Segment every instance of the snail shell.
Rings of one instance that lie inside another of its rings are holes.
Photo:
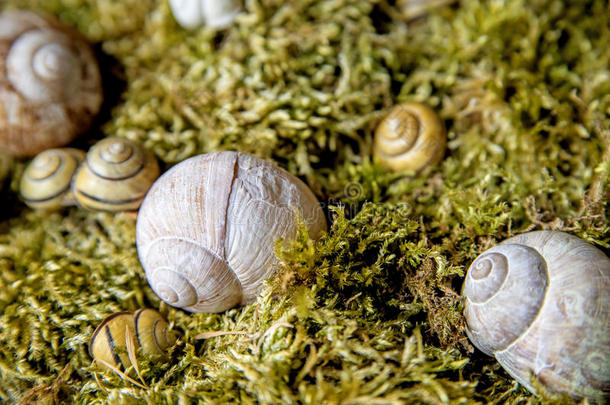
[[[99,361],[102,366],[108,364],[121,370],[125,370],[132,365],[127,352],[126,340],[131,338],[136,349],[140,347],[145,354],[161,356],[165,355],[167,349],[175,343],[177,338],[176,334],[168,330],[168,323],[157,311],[150,309],[139,309],[133,313],[125,311],[115,313],[109,316],[95,329],[89,342],[89,353],[92,358]]]
[[[466,299],[464,312],[467,323],[467,334],[476,347],[487,354],[495,357],[508,373],[534,393],[529,377],[533,375],[552,390],[564,392],[576,398],[587,397],[595,401],[607,397],[610,387],[610,259],[598,249],[577,237],[558,231],[537,231],[523,234],[509,239],[481,254],[469,267],[462,292]]]
[[[73,175],[85,157],[85,152],[71,148],[63,148],[61,149],[49,149],[37,155],[26,168],[20,184],[20,191],[23,199],[28,206],[35,209],[54,210],[70,205],[74,205],[75,201],[71,191],[71,183]]]
[[[438,163],[443,157],[446,145],[446,133],[442,122],[434,111],[425,105],[413,103],[404,103],[394,107],[380,123],[375,131],[374,144],[374,154],[380,163],[390,169],[397,171],[408,170],[416,172],[428,166]]]
[[[458,0],[397,0],[396,6],[400,11],[403,17],[407,22],[427,15],[432,9],[450,5]]]
[[[159,175],[159,167],[154,155],[136,143],[122,138],[111,137],[98,142],[88,151],[86,159],[81,165],[75,175],[72,187],[74,195],[79,205],[87,209],[105,211],[124,211],[137,210],[141,203],[147,191]]]
[[[254,300],[263,282],[273,271],[275,241],[279,238],[290,239],[296,236],[296,224],[295,209],[309,227],[309,235],[315,238],[326,226],[324,214],[314,195],[303,182],[275,165],[249,155],[233,152],[217,152],[190,158],[180,163],[161,176],[151,188],[140,208],[136,228],[136,240],[138,253],[149,283],[156,294],[168,304],[193,312],[219,312],[240,304],[245,304]]]
[[[19,157],[32,156],[46,149],[65,145],[90,126],[93,117],[99,110],[102,100],[101,80],[96,60],[87,43],[76,33],[52,17],[39,15],[26,11],[7,11],[0,15],[0,149]]]
[[[183,28],[192,29],[196,28],[204,24],[212,28],[220,29],[229,26],[233,21],[241,9],[241,0],[170,0],[169,4],[175,19]]]

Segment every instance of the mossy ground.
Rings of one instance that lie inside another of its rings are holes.
[[[517,384],[493,360],[472,349],[465,335],[458,292],[467,266],[478,254],[512,234],[534,229],[563,229],[606,249],[610,246],[608,191],[610,168],[610,6],[606,0],[563,1],[559,0],[464,0],[412,22],[402,21],[391,0],[250,0],[235,25],[220,33],[203,28],[190,33],[177,27],[164,0],[0,0],[0,8],[45,9],[76,28],[94,43],[104,71],[106,105],[94,128],[74,145],[84,148],[104,136],[117,135],[140,141],[157,155],[166,168],[194,154],[223,149],[238,150],[273,160],[306,181],[328,209],[330,232],[315,244],[302,234],[292,246],[276,249],[282,260],[279,276],[270,281],[255,304],[218,314],[189,314],[163,305],[149,288],[136,255],[133,216],[92,213],[75,208],[47,215],[24,208],[16,196],[16,186],[25,162],[0,159],[0,178],[5,178],[0,227],[0,400],[8,402],[149,403],[295,403],[320,404],[485,403],[563,403],[566,397],[534,397]],[[109,313],[143,307],[159,308],[183,336],[166,364],[141,357],[140,369],[150,389],[144,390],[107,373],[97,374],[104,389],[97,385],[86,346],[93,329]],[[388,173],[371,159],[372,131],[389,106],[402,101],[422,101],[437,110],[448,128],[449,146],[442,163],[417,175]],[[198,339],[194,336],[208,331],[239,331],[246,333]]]

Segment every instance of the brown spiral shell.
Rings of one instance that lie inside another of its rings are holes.
[[[88,128],[102,103],[101,79],[97,63],[89,46],[80,35],[52,17],[27,11],[8,11],[0,13],[0,149],[18,157],[32,156],[46,149],[63,146]]]
[[[409,171],[416,172],[439,162],[443,157],[446,145],[446,133],[442,121],[432,109],[424,105],[415,103],[404,103],[394,107],[380,123],[375,131],[374,144],[374,153],[376,158],[383,166],[396,171]]]

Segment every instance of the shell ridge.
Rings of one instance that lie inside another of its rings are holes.
[[[128,179],[134,177],[142,171],[145,166],[146,160],[143,160],[137,170],[123,177],[108,177],[101,174],[92,168],[90,164],[88,162],[86,163],[89,170],[97,176],[103,179],[107,180],[116,181],[120,181]],[[115,164],[120,164],[125,162],[111,163],[113,162],[104,162],[106,163]]]
[[[156,319],[153,323],[151,330],[152,330],[152,335],[154,344],[155,344],[160,351],[163,351],[163,349],[159,343],[159,336],[157,335],[158,331],[157,325],[162,321],[160,319]]]
[[[222,237],[222,245],[221,243],[222,252],[221,252],[223,260],[227,263],[228,268],[232,271],[238,281],[239,279],[237,274],[233,269],[228,262],[226,258],[226,254],[227,248],[226,249],[227,239],[227,225],[229,221],[227,219],[229,215],[229,209],[231,196],[233,192],[235,182],[237,178],[239,154],[236,153],[233,160],[232,175],[231,181],[228,192],[226,195],[226,200],[224,206],[224,216],[225,220],[223,225],[221,239]]]
[[[137,341],[138,346],[142,348],[142,344],[140,338],[139,318],[144,311],[142,309],[138,310],[134,313],[134,321],[135,333]]]
[[[54,199],[60,196],[65,193],[65,192],[70,190],[71,187],[69,183],[66,187],[60,190],[54,194],[50,196],[42,198],[29,198],[24,196],[23,199],[26,201],[36,203],[49,201]]]
[[[494,355],[501,354],[510,350],[514,346],[519,343],[522,338],[527,335],[530,331],[536,324],[536,322],[541,315],[543,309],[547,299],[550,288],[547,288],[545,291],[544,296],[541,302],[541,304],[532,320],[529,324],[523,331],[523,332],[516,337],[510,344],[501,350],[493,351]],[[549,279],[547,286],[551,284]],[[543,368],[547,368],[550,366],[542,367]]]
[[[221,257],[209,248],[203,245],[199,242],[193,239],[185,237],[171,236],[163,236],[156,238],[151,242],[146,250],[145,255],[148,255],[150,249],[156,242],[166,240],[171,240],[187,242],[192,244],[208,252],[215,258],[222,262],[226,263],[229,268],[231,268],[226,260]]]
[[[145,195],[141,195],[134,198],[122,200],[114,200],[112,201],[97,197],[87,193],[81,190],[76,190],[76,194],[80,194],[90,199],[99,202],[111,205],[119,205],[126,204],[134,202],[141,200],[144,196]]]

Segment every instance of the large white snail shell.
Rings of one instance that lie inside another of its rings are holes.
[[[207,26],[219,29],[229,26],[233,21],[241,9],[241,0],[170,0],[169,4],[175,19],[183,27],[189,29],[193,29],[205,24]]]
[[[509,239],[481,254],[469,268],[463,288],[468,336],[478,349],[495,357],[508,373],[530,390],[534,391],[530,381],[532,375],[538,377],[543,384],[556,391],[566,392],[576,398],[586,397],[601,401],[610,386],[610,259],[601,251],[583,240],[563,232],[549,231],[538,231],[523,234]]]
[[[150,285],[158,296],[171,305],[195,312],[219,312],[239,304],[245,304],[253,301],[263,282],[273,271],[275,241],[279,238],[292,239],[296,232],[296,211],[309,227],[310,235],[315,238],[326,226],[323,212],[314,195],[303,182],[275,165],[249,155],[233,152],[217,152],[190,158],[173,167],[155,182],[142,203],[137,220],[136,235],[138,254]]]
[[[47,149],[64,145],[88,128],[94,116],[99,110],[102,100],[101,81],[97,63],[90,48],[79,35],[50,16],[43,16],[27,11],[8,11],[0,14],[0,148],[16,156],[30,156]]]

